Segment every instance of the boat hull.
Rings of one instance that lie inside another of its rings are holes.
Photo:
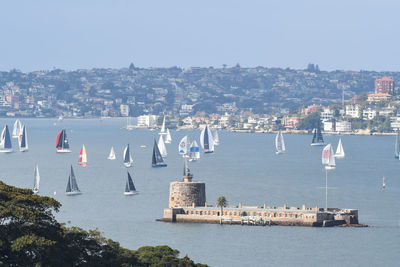
[[[309,145],[313,146],[322,146],[326,144],[323,143],[313,143]]]
[[[83,194],[79,191],[74,191],[72,192],[66,192],[65,194],[68,196],[78,195]]]
[[[335,158],[344,158],[346,156],[342,155],[334,155]]]
[[[159,167],[167,167],[167,164],[163,163],[165,164],[152,164],[152,167],[156,168]]]
[[[132,163],[124,163],[124,166],[128,168],[132,166]]]
[[[335,166],[325,166],[326,171],[327,170],[331,170],[335,169]]]
[[[202,152],[207,153],[213,153],[215,151],[205,150]]]
[[[78,163],[78,165],[85,167],[87,166],[87,163]]]
[[[60,153],[70,153],[73,152],[69,149],[59,149],[55,152]]]
[[[11,149],[0,149],[0,153],[10,153],[14,151]]]
[[[139,191],[132,191],[128,192],[124,192],[124,195],[135,195],[139,193]]]
[[[115,160],[117,158],[113,157],[109,157],[106,159],[111,160]]]
[[[20,152],[27,152],[28,150],[28,148],[20,148],[20,150],[19,148]]]
[[[39,190],[33,189],[33,193],[36,194],[40,191]]]
[[[275,154],[283,154],[285,152],[283,151],[276,151]]]

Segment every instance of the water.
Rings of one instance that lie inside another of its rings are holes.
[[[181,251],[181,256],[187,254],[196,261],[215,266],[307,266],[311,265],[346,266],[397,266],[400,256],[400,185],[399,177],[400,162],[393,157],[394,136],[342,136],[346,159],[337,159],[337,169],[329,172],[329,207],[359,208],[359,221],[372,227],[361,228],[262,227],[196,224],[177,224],[158,222],[154,220],[162,217],[163,209],[168,206],[169,182],[181,179],[183,162],[177,151],[178,142],[185,135],[198,139],[199,131],[171,131],[173,141],[168,146],[167,168],[151,168],[151,155],[154,138],[158,139],[157,131],[141,130],[126,131],[120,128],[125,124],[125,120],[66,120],[31,119],[22,121],[27,125],[30,152],[22,153],[0,154],[0,177],[6,183],[22,187],[33,187],[34,164],[38,162],[41,177],[40,194],[53,196],[62,203],[62,207],[57,216],[57,220],[88,229],[98,228],[108,237],[120,242],[123,246],[134,249],[144,245],[157,245],[166,244]],[[287,149],[286,154],[274,155],[274,134],[231,133],[222,131],[219,134],[221,142],[214,154],[203,154],[199,162],[191,163],[190,167],[195,179],[206,182],[207,202],[214,205],[219,195],[224,195],[230,204],[259,205],[269,205],[280,206],[286,203],[290,206],[325,206],[325,173],[320,160],[322,147],[310,147],[311,135],[284,135]],[[140,194],[135,196],[123,196],[127,170],[122,163],[122,150],[128,142],[133,150],[134,167],[129,169]],[[73,166],[82,195],[70,197],[64,196],[70,164]],[[66,128],[72,151],[68,154],[55,154],[56,135],[62,128]],[[79,151],[83,143],[87,148],[89,166],[84,168],[77,165]],[[116,149],[117,160],[111,161],[106,159],[112,145]],[[326,142],[331,142],[336,149],[339,136],[325,136]],[[12,128],[13,120],[2,119],[0,123],[0,128],[7,124]],[[387,188],[382,192],[382,176],[386,177]],[[16,139],[13,140],[14,151],[18,151]]]

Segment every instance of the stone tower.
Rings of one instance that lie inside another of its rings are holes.
[[[193,182],[192,179],[193,177],[187,165],[186,157],[185,159],[183,175],[183,181],[171,182],[170,185],[169,208],[183,207],[194,206],[192,205],[199,206],[205,206],[206,200],[205,187],[205,183],[201,182]]]

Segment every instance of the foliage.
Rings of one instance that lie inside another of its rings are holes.
[[[318,112],[314,112],[305,117],[304,120],[301,121],[298,127],[298,129],[309,130],[313,130],[311,129],[317,128],[320,123],[320,113]]]
[[[61,206],[59,202],[51,198],[33,194],[32,190],[13,187],[0,182],[0,265],[11,266],[178,266],[207,266],[200,264],[196,264],[187,257],[178,258],[179,251],[166,246],[144,247],[135,250],[131,250],[121,247],[118,242],[106,238],[97,230],[86,231],[77,227],[68,227],[57,222],[54,217],[53,212],[57,212]]]

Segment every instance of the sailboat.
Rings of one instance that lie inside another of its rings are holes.
[[[38,164],[35,165],[34,176],[34,184],[33,191],[35,194],[38,193],[39,189],[40,177],[39,173]]]
[[[3,130],[1,134],[0,147],[0,152],[5,153],[13,152],[12,151],[12,146],[10,134],[8,128],[8,126],[6,125]]]
[[[203,152],[206,153],[213,153],[214,151],[214,142],[212,134],[207,124],[206,127],[201,131],[200,138],[200,144],[203,149]]]
[[[167,152],[163,137],[163,135],[160,135],[158,142],[158,147],[161,154],[163,158],[167,157]]]
[[[334,156],[338,158],[343,158],[345,157],[345,153],[343,148],[341,139],[340,137],[338,144],[335,155]]]
[[[165,141],[166,144],[170,144],[172,140],[169,129],[167,127],[167,131]]]
[[[312,141],[311,146],[320,146],[324,145],[324,141],[322,135],[319,123],[318,126],[315,130],[314,128],[313,138]]]
[[[386,181],[384,176],[383,175],[382,184],[382,189],[383,191],[386,187]]]
[[[329,170],[334,169],[335,169],[336,164],[335,163],[335,159],[333,150],[331,144],[329,144],[325,146],[322,152],[322,164],[326,164],[325,169]]]
[[[57,152],[58,153],[69,153],[71,152],[68,141],[65,128],[62,130],[61,130],[57,136],[56,144]]]
[[[25,152],[28,151],[28,144],[27,137],[27,133],[25,125],[22,127],[22,131],[20,136],[19,137],[18,141],[19,145],[19,149],[21,152]]]
[[[113,147],[112,146],[109,154],[109,155],[107,159],[111,160],[115,160],[116,158],[115,152]]]
[[[154,141],[153,149],[152,160],[152,167],[166,167],[167,165],[164,161],[162,156],[160,152],[157,144],[155,138]]]
[[[398,128],[397,133],[395,141],[395,158],[399,158],[400,146],[400,131]]]
[[[214,145],[219,145],[219,136],[217,130],[215,129],[213,136]]]
[[[276,150],[276,154],[284,153],[285,151],[285,144],[283,136],[281,131],[279,131],[276,136],[275,141]]]
[[[127,167],[131,167],[133,162],[132,155],[131,157],[129,145],[128,143],[123,152],[124,165]]]
[[[188,157],[189,149],[189,140],[188,136],[184,136],[181,140],[178,146],[178,150],[179,154],[183,156],[184,157]]]
[[[159,134],[162,135],[166,135],[165,124],[165,118],[166,120],[165,116],[166,115],[164,115],[162,124],[161,129]]]
[[[137,191],[134,185],[133,181],[129,172],[127,172],[127,179],[125,188],[124,195],[132,195],[137,194],[140,192],[138,191]]]
[[[22,125],[19,119],[17,119],[14,123],[12,135],[12,138],[19,138],[20,135],[22,130]]]
[[[78,187],[72,165],[71,164],[70,174],[69,174],[67,186],[65,195],[76,195],[81,194],[81,192]]]
[[[191,144],[189,148],[189,161],[195,161],[199,159],[200,159],[200,150],[198,145],[196,141],[194,140]]]
[[[83,145],[80,151],[80,157],[79,155],[78,165],[85,166],[87,166],[87,153],[84,145]]]

